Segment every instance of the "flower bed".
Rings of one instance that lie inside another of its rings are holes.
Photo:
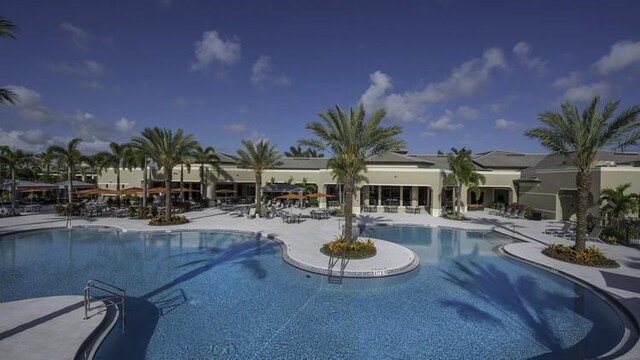
[[[185,216],[177,215],[178,216],[173,216],[167,221],[165,217],[163,216],[157,216],[153,218],[149,221],[149,225],[161,226],[168,225],[176,225],[188,223],[189,221]]]
[[[580,250],[576,250],[572,247],[559,244],[550,244],[541,252],[544,254],[554,259],[576,264],[596,267],[611,268],[619,267],[619,264],[615,261],[607,258],[598,247],[593,246]]]
[[[328,256],[342,256],[344,253],[346,258],[353,259],[362,259],[372,257],[376,255],[376,249],[373,241],[369,239],[362,241],[354,241],[350,242],[345,240],[343,237],[339,236],[334,241],[324,244],[320,250],[322,253]]]

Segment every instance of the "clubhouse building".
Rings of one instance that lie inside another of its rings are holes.
[[[535,212],[548,219],[567,219],[576,212],[577,192],[575,181],[576,170],[566,158],[556,155],[522,153],[497,150],[473,155],[477,170],[487,178],[477,194],[464,187],[461,196],[465,211],[502,204],[518,203],[532,207]],[[390,153],[367,160],[366,180],[358,184],[354,200],[354,212],[378,210],[390,203],[402,207],[419,207],[436,216],[453,207],[453,187],[444,185],[444,180],[449,171],[446,155],[428,155],[401,153]],[[334,196],[318,198],[320,208],[331,206],[338,198],[340,191],[339,185],[327,165],[327,158],[296,158],[284,157],[276,168],[263,171],[263,187],[268,182],[297,184],[304,183],[314,185],[316,191]],[[597,215],[599,207],[598,201],[602,189],[615,187],[620,184],[631,183],[630,192],[640,193],[640,153],[603,152],[598,153],[597,163],[592,172],[592,186],[589,200],[590,212]],[[216,201],[222,197],[251,198],[255,196],[255,176],[252,170],[238,166],[233,156],[220,154],[220,172],[205,164],[206,191],[207,197]],[[184,187],[194,191],[185,193],[188,198],[197,198],[200,190],[200,166],[192,163],[190,172],[180,165],[172,170],[174,187],[179,187],[180,178],[183,173]],[[143,171],[139,169],[121,170],[121,188],[142,187]],[[116,189],[116,174],[111,168],[97,177],[99,188]],[[150,166],[149,171],[149,187],[164,186],[164,172]]]

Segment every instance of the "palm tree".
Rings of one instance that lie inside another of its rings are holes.
[[[16,26],[8,20],[4,18],[0,17],[0,38],[4,37],[6,38],[15,39]],[[5,103],[15,104],[19,100],[16,93],[8,89],[0,88],[0,104]]]
[[[307,139],[299,142],[314,149],[328,151],[333,155],[328,164],[335,172],[338,168],[338,173],[344,182],[345,196],[344,212],[345,216],[345,230],[344,235],[350,242],[352,238],[352,222],[353,200],[356,179],[360,173],[366,169],[366,159],[372,156],[380,155],[393,150],[398,150],[404,147],[404,142],[396,137],[402,130],[399,126],[381,127],[380,123],[385,115],[384,109],[378,110],[371,115],[368,121],[364,120],[366,115],[362,103],[356,109],[351,108],[347,115],[338,106],[318,115],[324,120],[324,124],[320,122],[309,123],[306,127],[314,133],[317,139]]]
[[[280,156],[275,148],[275,145],[271,145],[268,141],[261,140],[255,144],[250,140],[243,140],[242,143],[243,147],[237,150],[238,157],[238,164],[243,167],[250,168],[255,172],[255,192],[256,214],[261,216],[261,193],[260,189],[262,185],[262,175],[264,170],[269,169],[281,164]]]
[[[479,191],[478,185],[481,183],[483,184],[487,181],[483,175],[476,172],[476,168],[471,156],[471,151],[464,148],[460,149],[452,148],[452,153],[447,154],[447,160],[451,173],[445,178],[444,183],[446,185],[450,185],[454,187],[454,204],[456,204],[456,215],[460,217],[461,195],[462,187],[464,186],[468,187],[475,192]]]
[[[166,203],[165,216],[166,222],[170,221],[171,215],[171,184],[174,167],[182,163],[184,153],[194,149],[197,144],[192,135],[185,135],[182,129],[178,129],[174,134],[170,129],[154,127],[155,128],[145,128],[140,136],[132,139],[132,146],[148,156],[155,161],[158,167],[164,169]]]
[[[91,172],[96,173],[101,175],[104,168],[110,166],[106,162],[107,159],[100,152],[95,154],[86,156],[82,156],[80,169],[82,177],[82,181],[86,181],[87,172]],[[97,182],[97,178],[95,178],[93,182]]]
[[[604,203],[601,209],[602,213],[614,219],[619,219],[636,210],[637,208],[639,199],[637,194],[625,194],[625,191],[631,187],[631,183],[625,183],[617,186],[615,189],[611,188],[606,188],[601,191],[600,203]]]
[[[127,155],[124,162],[124,166],[130,170],[135,167],[140,167],[143,173],[142,180],[142,206],[146,208],[147,204],[148,178],[148,170],[149,160],[148,162],[149,155],[142,149],[131,145],[130,150]]]
[[[314,158],[319,157],[324,157],[324,153],[319,153],[315,150],[317,149],[308,148],[304,150],[303,151],[302,147],[299,145],[295,146],[290,146],[289,151],[285,151],[284,154],[287,157],[310,157]]]
[[[96,155],[102,160],[102,165],[107,168],[112,167],[116,175],[116,187],[118,192],[117,196],[118,202],[118,207],[121,203],[121,183],[120,178],[121,172],[121,168],[125,167],[126,161],[130,156],[131,144],[126,143],[120,144],[113,142],[109,144],[111,151],[109,152],[101,152]]]
[[[203,201],[207,201],[207,186],[206,182],[207,178],[205,171],[208,173],[208,168],[205,167],[205,165],[210,165],[214,167],[219,173],[220,169],[219,164],[220,160],[214,148],[210,147],[203,148],[201,145],[197,145],[192,153],[193,161],[201,166],[199,167],[200,179],[200,185],[201,197]]]
[[[40,169],[44,170],[45,174],[44,178],[45,182],[51,182],[51,162],[53,159],[51,152],[45,151],[43,152],[38,154],[34,156],[34,157],[37,162]]]
[[[15,150],[11,150],[8,146],[0,146],[0,163],[6,166],[11,178],[11,203],[12,213],[15,213],[17,197],[16,186],[16,172],[33,161],[32,155],[19,149]]]
[[[580,115],[577,107],[568,102],[561,105],[562,112],[544,112],[537,117],[544,127],[530,129],[525,132],[527,136],[537,139],[545,147],[554,153],[567,157],[577,169],[576,182],[578,193],[577,216],[575,249],[585,249],[587,235],[587,206],[592,179],[591,172],[596,160],[596,155],[602,148],[621,147],[637,144],[640,137],[640,121],[638,117],[640,113],[640,106],[634,106],[625,110],[613,119],[613,115],[619,105],[619,101],[608,102],[600,112],[599,106],[600,98],[596,96]]]
[[[55,145],[50,146],[47,151],[51,153],[53,157],[57,160],[59,166],[66,166],[68,179],[68,204],[72,205],[73,177],[74,179],[75,166],[80,163],[82,159],[82,155],[78,149],[77,150],[78,145],[82,140],[78,138],[74,138],[68,142],[66,147],[63,147]]]

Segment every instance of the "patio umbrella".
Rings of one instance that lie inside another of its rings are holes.
[[[330,198],[334,198],[337,196],[333,195],[324,193],[311,193],[313,194],[308,194],[305,196],[310,197],[315,197],[319,198],[321,197]]]
[[[173,188],[171,189],[172,193],[191,192],[198,192],[201,190],[186,188]]]
[[[294,194],[284,194],[286,195],[282,195],[275,197],[276,199],[295,200],[301,200],[305,198],[305,196],[304,195]]]
[[[166,192],[166,188],[162,187],[154,187],[156,188],[152,188],[148,189],[148,194],[157,194],[164,193]]]
[[[132,187],[130,188],[123,189],[120,193],[122,195],[137,195],[141,194],[143,189],[136,187]]]
[[[76,194],[81,195],[117,195],[117,191],[113,190],[98,188],[92,188],[94,189],[89,189],[81,190],[77,191]]]
[[[27,188],[25,189],[19,189],[19,192],[23,193],[27,193],[44,192],[50,191],[53,189],[39,188]]]
[[[235,190],[227,189],[219,189],[221,190],[216,190],[215,193],[220,194],[232,194],[237,192]]]

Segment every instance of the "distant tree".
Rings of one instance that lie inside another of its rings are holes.
[[[208,199],[207,188],[207,178],[208,168],[204,165],[211,165],[219,174],[220,168],[220,159],[217,154],[213,147],[208,147],[204,148],[198,144],[194,149],[192,153],[193,162],[199,164],[201,198],[206,201]]]
[[[256,189],[255,194],[256,214],[261,215],[261,197],[262,175],[265,170],[270,169],[280,164],[281,165],[280,156],[274,146],[267,141],[261,140],[255,144],[250,140],[243,140],[241,148],[237,150],[238,158],[238,164],[243,167],[253,169],[255,176],[255,185]]]
[[[637,144],[640,136],[639,106],[633,106],[623,111],[615,119],[611,119],[619,105],[619,101],[608,102],[600,112],[599,106],[600,98],[596,96],[580,115],[577,107],[568,102],[561,105],[562,113],[548,112],[541,113],[537,118],[544,126],[527,130],[524,135],[538,140],[542,145],[554,153],[567,157],[577,169],[576,182],[578,193],[577,216],[575,249],[585,249],[587,237],[587,210],[591,184],[591,171],[596,161],[596,155],[602,148],[633,145]]]
[[[1,164],[7,167],[11,180],[11,205],[12,213],[15,213],[16,209],[17,195],[16,180],[16,175],[17,171],[27,166],[33,162],[33,158],[31,154],[27,153],[20,149],[12,150],[7,146],[0,146],[0,164]]]
[[[193,150],[197,144],[192,135],[185,135],[183,130],[179,129],[174,133],[169,129],[156,127],[152,128],[147,127],[143,130],[141,135],[132,139],[132,146],[148,156],[155,161],[158,167],[164,170],[165,184],[165,218],[167,222],[170,220],[172,203],[171,200],[171,185],[173,173],[173,168],[179,164],[184,160],[184,153]]]
[[[365,111],[361,103],[358,107],[345,114],[339,106],[319,114],[323,122],[312,122],[306,126],[317,138],[301,140],[301,144],[315,149],[329,152],[333,155],[327,164],[333,169],[338,171],[339,178],[343,179],[345,191],[345,201],[344,205],[345,225],[344,236],[348,241],[352,241],[353,200],[356,180],[362,171],[366,171],[366,161],[369,157],[404,148],[404,142],[396,137],[402,130],[399,126],[381,127],[380,123],[386,114],[383,108],[373,113],[367,122]]]
[[[73,187],[73,181],[75,174],[75,168],[82,160],[82,153],[77,149],[78,145],[82,140],[79,138],[74,138],[68,142],[66,147],[63,147],[55,145],[50,146],[47,151],[51,153],[53,157],[57,160],[59,167],[66,167],[68,179],[68,204],[72,205]]]
[[[317,152],[316,149],[310,148],[304,149],[299,145],[295,146],[290,146],[289,151],[285,151],[284,155],[287,157],[312,157],[310,158],[324,157],[324,154],[320,153]]]
[[[465,186],[469,187],[472,191],[477,192],[479,191],[478,185],[486,183],[486,178],[481,174],[476,171],[476,168],[471,156],[471,151],[464,148],[460,149],[452,148],[452,153],[447,154],[447,160],[451,173],[447,175],[444,181],[445,185],[450,185],[454,186],[454,203],[456,207],[456,212],[457,216],[460,216],[461,196],[462,187]]]
[[[101,152],[97,154],[98,159],[101,159],[102,166],[100,167],[113,168],[114,172],[116,175],[116,182],[118,205],[121,205],[121,170],[126,166],[127,160],[131,157],[130,153],[132,150],[131,144],[127,143],[120,144],[112,141],[109,146],[111,151],[107,152]]]
[[[6,38],[15,39],[15,35],[17,28],[15,25],[8,20],[0,16],[0,38]],[[14,104],[19,101],[18,95],[14,92],[8,89],[4,88],[0,88],[0,104],[7,103]]]
[[[639,199],[637,194],[625,194],[625,191],[632,187],[630,183],[618,185],[616,188],[604,188],[601,192],[600,202],[602,203],[601,211],[604,215],[614,219],[618,219],[623,218],[630,213],[637,210]]]

